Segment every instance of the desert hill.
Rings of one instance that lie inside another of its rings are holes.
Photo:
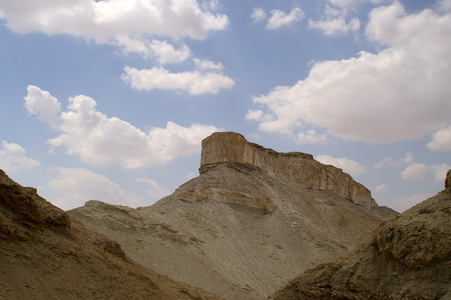
[[[398,214],[386,207],[379,207],[371,196],[371,192],[340,169],[317,162],[311,155],[297,152],[289,153],[280,153],[249,142],[241,135],[233,132],[214,133],[202,142],[200,175],[182,185],[171,195],[148,207],[133,209],[128,207],[111,205],[97,201],[88,201],[85,206],[67,212],[72,218],[80,221],[88,228],[96,231],[120,243],[129,257],[147,267],[176,280],[207,290],[228,299],[265,299],[285,283],[304,271],[324,261],[355,248],[370,236],[383,220],[393,217]]]
[[[120,245],[104,236],[87,229],[77,221],[72,219],[63,211],[55,207],[39,196],[34,188],[23,187],[12,180],[0,169],[0,299],[199,299],[220,299],[219,297],[174,281],[134,262],[124,253]]]
[[[382,225],[370,241],[347,254],[318,266],[305,272],[282,288],[269,299],[276,300],[311,299],[325,298],[330,299],[451,299],[451,169],[447,175],[445,182],[445,189],[434,196],[417,205]]]

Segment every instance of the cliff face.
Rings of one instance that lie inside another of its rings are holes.
[[[434,196],[417,205],[384,224],[376,231],[371,240],[349,253],[345,255],[306,271],[283,287],[270,298],[275,300],[310,299],[451,299],[451,187],[449,183],[451,179],[451,174],[449,170],[445,182],[445,189]]]
[[[171,195],[150,206],[136,209],[110,205],[97,201],[90,201],[84,206],[68,212],[74,219],[78,219],[91,229],[99,232],[119,242],[130,257],[148,267],[175,279],[217,294],[227,299],[264,299],[283,284],[304,270],[353,248],[367,238],[383,219],[392,217],[397,214],[390,209],[374,205],[368,191],[338,169],[318,163],[309,154],[295,153],[281,154],[247,142],[241,135],[234,133],[218,133],[205,139],[202,146],[202,159],[199,176],[183,184]]]
[[[22,186],[15,182],[0,169],[0,299],[175,299],[221,299],[205,292],[174,281],[134,262],[129,259],[118,243],[86,228],[78,222],[70,218],[68,214],[48,202],[37,194],[36,189]]]
[[[240,134],[232,132],[218,132],[204,139],[202,143],[201,166],[200,170],[201,174],[208,165],[219,163],[230,162],[244,164],[249,164],[259,168],[271,176],[284,180],[292,182],[301,187],[309,189],[332,191],[338,195],[355,203],[368,207],[377,206],[369,190],[359,183],[355,182],[349,174],[345,173],[340,169],[329,165],[324,165],[313,159],[313,155],[298,152],[280,153],[249,142]]]

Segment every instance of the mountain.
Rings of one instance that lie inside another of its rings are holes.
[[[275,300],[304,299],[441,299],[451,299],[451,169],[447,174],[444,190],[401,214],[394,219],[386,222],[378,229],[371,240],[352,251],[336,259],[326,262],[303,273],[275,293],[270,299]]]
[[[159,299],[221,299],[204,291],[179,283],[140,265],[129,258],[118,243],[86,228],[66,213],[39,196],[34,188],[23,187],[12,180],[0,169],[0,299]]]
[[[126,254],[132,259],[153,270],[181,282],[204,289],[227,299],[265,299],[285,283],[304,271],[324,261],[353,249],[369,237],[382,221],[394,217],[397,213],[386,207],[379,207],[371,196],[371,192],[340,169],[317,162],[311,155],[297,152],[280,153],[249,142],[241,135],[233,132],[220,132],[207,137],[202,143],[201,163],[199,176],[183,184],[171,195],[148,207],[132,208],[108,204],[98,201],[88,201],[85,206],[69,211],[69,215],[90,229],[98,232],[121,244]]]

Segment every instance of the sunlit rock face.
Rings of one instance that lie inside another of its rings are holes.
[[[200,174],[183,184],[170,195],[149,206],[136,209],[93,201],[87,202],[85,206],[69,211],[70,215],[87,226],[119,242],[128,256],[149,268],[167,276],[214,293],[228,300],[242,299],[253,300],[264,300],[284,284],[305,270],[354,248],[360,244],[384,221],[398,214],[387,207],[378,206],[374,203],[368,190],[337,168],[324,165],[314,160],[311,155],[302,153],[280,153],[249,142],[239,133],[226,132],[213,134],[203,141]]]
[[[325,190],[334,192],[338,195],[358,204],[368,207],[377,206],[369,190],[359,183],[355,182],[349,174],[345,173],[341,169],[328,165],[324,165],[313,159],[312,155],[299,152],[279,153],[275,151],[247,141],[241,134],[230,132],[217,132],[203,140],[202,145],[201,164],[200,173],[204,172],[212,164],[230,162],[242,164],[247,164],[259,168],[268,174],[279,179],[291,182],[304,188],[319,190]]]

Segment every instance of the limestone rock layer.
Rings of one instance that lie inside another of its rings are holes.
[[[135,209],[103,203],[99,201],[88,201],[85,206],[69,211],[69,215],[82,222],[89,228],[97,231],[120,243],[128,256],[146,266],[169,277],[216,294],[228,300],[242,299],[251,300],[265,299],[283,284],[305,270],[354,248],[369,236],[383,220],[395,216],[395,212],[385,207],[379,207],[374,203],[368,190],[337,168],[323,165],[313,159],[311,155],[300,153],[279,153],[248,142],[239,133],[214,133],[203,141],[200,174],[182,185],[172,194],[152,205]]]
[[[244,164],[249,164],[259,168],[271,176],[279,178],[281,180],[291,181],[300,187],[310,189],[331,191],[342,197],[367,207],[377,206],[369,190],[359,183],[355,182],[349,174],[345,173],[340,169],[330,165],[324,165],[313,159],[312,155],[299,152],[279,153],[275,151],[247,141],[241,134],[230,132],[216,132],[202,141],[201,165],[200,172],[202,173],[208,165],[219,163],[230,162]]]

